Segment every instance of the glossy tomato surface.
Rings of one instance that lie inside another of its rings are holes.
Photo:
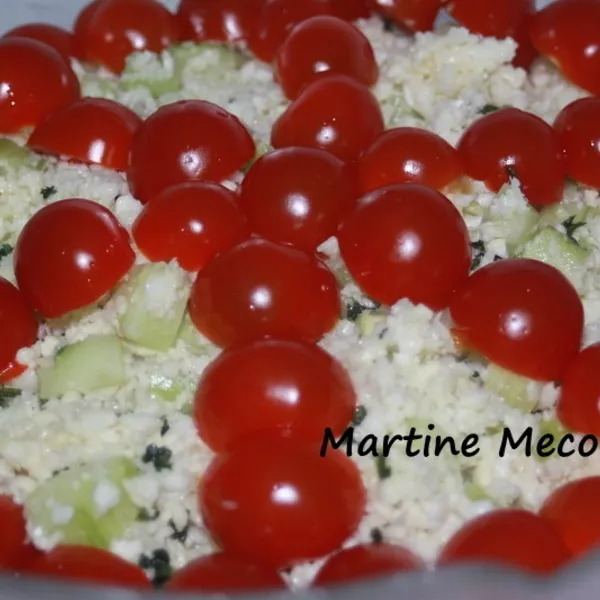
[[[371,14],[371,6],[369,0],[330,0],[334,15],[349,21],[352,21],[363,18],[368,18]]]
[[[2,525],[2,534],[0,537],[0,571],[20,571],[26,568],[29,563],[38,557],[39,553],[34,546],[27,541],[26,523],[21,506],[17,504],[8,496],[0,495],[0,518]]]
[[[210,181],[219,182],[234,173],[254,157],[255,145],[249,133],[237,117],[214,104],[200,100],[184,100],[161,107],[145,121],[136,134],[132,147],[130,168],[128,174],[129,183],[136,198],[145,203],[168,187],[182,183],[194,181]]]
[[[341,313],[339,291],[336,279],[326,266],[313,256],[299,250],[254,238],[218,256],[199,273],[193,286],[189,307],[192,320],[200,332],[218,345],[223,347],[267,337],[289,338],[315,342],[336,325]]]
[[[445,196],[430,188],[415,184],[399,184],[378,189],[364,196],[343,220],[338,233],[341,255],[351,274],[364,293],[383,304],[392,305],[402,298],[408,298],[414,303],[425,304],[436,311],[447,306],[454,291],[463,285],[468,276],[471,252],[467,228],[459,212]]]
[[[335,234],[343,213],[354,203],[357,193],[351,174],[345,163],[328,152],[312,148],[289,147],[276,150],[264,155],[252,166],[241,184],[240,204],[248,216],[253,231],[266,239],[311,251]]]
[[[451,315],[455,323],[454,332],[461,344],[468,348],[478,351],[495,363],[504,368],[533,379],[545,381],[557,381],[561,379],[569,365],[579,351],[582,339],[584,314],[580,297],[572,285],[559,270],[542,262],[528,259],[505,259],[490,264],[474,272],[454,297],[450,306]]]
[[[387,0],[379,3],[384,6],[384,13],[398,23],[404,25],[413,31],[428,31],[432,29],[439,11],[442,5],[442,0]]]
[[[5,33],[3,37],[20,37],[32,39],[46,44],[50,46],[60,53],[68,61],[71,57],[80,58],[78,52],[74,34],[60,27],[46,23],[29,23],[14,28]]]
[[[35,151],[66,158],[85,163],[101,165],[108,168],[124,171],[129,167],[129,159],[133,137],[142,122],[139,116],[128,108],[112,100],[97,98],[83,98],[53,113],[36,127],[29,139],[28,144]]]
[[[67,199],[47,205],[41,209],[30,219],[21,232],[14,253],[15,273],[19,288],[29,305],[37,310],[46,318],[54,318],[97,301],[108,292],[127,274],[135,259],[126,230],[121,227],[113,213],[98,203],[82,199]]]
[[[356,529],[365,509],[366,493],[357,467],[345,454],[330,450],[324,458],[319,455],[319,444],[300,444],[293,440],[264,438],[225,454],[217,455],[205,473],[199,485],[200,508],[205,523],[217,544],[223,549],[275,567],[285,567],[325,555],[337,549]]]
[[[354,161],[384,130],[383,118],[379,104],[369,89],[346,75],[331,75],[309,85],[278,119],[272,129],[271,142],[274,147],[300,146],[317,148],[328,151],[345,161]]]
[[[297,439],[320,442],[327,427],[331,428],[337,436],[349,425],[356,408],[356,395],[346,370],[336,359],[317,346],[305,342],[274,340],[262,340],[250,344],[235,346],[226,350],[203,371],[196,394],[194,408],[194,419],[201,438],[215,451],[227,450],[242,440],[251,441],[269,431],[278,431],[286,434],[290,433]]]
[[[0,133],[7,134],[19,132],[22,128],[36,125],[53,112],[79,98],[80,92],[79,82],[67,61],[54,48],[36,40],[19,37],[0,38]]]
[[[458,150],[467,174],[474,179],[484,182],[489,189],[496,192],[512,177],[516,177],[519,181],[524,194],[532,205],[541,206],[560,202],[563,194],[566,171],[558,137],[552,128],[539,117],[515,108],[503,108],[481,118],[471,125],[459,142]]]

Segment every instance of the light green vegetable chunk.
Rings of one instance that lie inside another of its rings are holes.
[[[23,165],[27,160],[30,155],[28,149],[7,138],[0,138],[0,161],[10,164],[11,166],[18,167]]]
[[[186,388],[182,382],[176,378],[173,378],[158,374],[153,374],[150,378],[150,382],[149,391],[152,396],[170,402],[174,402],[181,393],[185,391]]]
[[[189,351],[198,356],[205,355],[209,351],[211,344],[208,339],[202,336],[194,325],[188,312],[186,311],[180,328],[178,334],[178,338],[184,342],[188,348]]]
[[[531,380],[527,378],[506,370],[494,364],[490,364],[487,371],[484,384],[488,389],[502,397],[509,406],[519,409],[525,412],[531,412],[536,405],[536,401],[530,398],[528,392],[528,387]]]
[[[569,431],[555,418],[545,420],[540,422],[538,439],[545,435],[552,435],[554,439],[553,444],[545,452],[550,452],[553,448],[555,451],[551,456],[540,456],[537,452],[533,454],[536,460],[540,462],[544,462],[551,458],[556,457],[556,451],[559,442]]]

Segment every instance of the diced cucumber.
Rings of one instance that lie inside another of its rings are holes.
[[[577,221],[584,220],[585,212],[585,208],[581,208],[575,204],[562,202],[550,205],[544,208],[540,212],[540,224],[544,229],[545,227],[558,226],[570,217],[577,217]]]
[[[206,338],[201,335],[193,323],[188,312],[186,311],[180,328],[178,334],[178,338],[182,340],[186,345],[189,351],[197,355],[206,355],[211,346],[211,342]]]
[[[154,350],[165,351],[174,344],[183,319],[190,290],[190,284],[186,272],[171,263],[152,263],[136,268],[117,293],[118,299],[124,300],[125,307],[118,317],[121,333],[124,339],[135,344]]]
[[[174,402],[181,393],[185,391],[186,388],[183,382],[177,379],[158,374],[153,374],[150,378],[149,392],[151,396],[159,398],[168,402]]]
[[[0,161],[9,164],[14,167],[22,166],[27,160],[30,155],[28,149],[7,138],[0,138]]]
[[[539,219],[538,213],[533,209],[529,209],[516,213],[513,218],[503,219],[503,231],[506,241],[507,251],[511,254],[522,244],[529,239],[535,234],[536,229]]]
[[[60,396],[70,391],[82,393],[87,393],[99,389],[121,385],[126,381],[123,346],[117,336],[92,336],[82,341],[66,346],[56,356],[52,365],[40,368],[38,373],[40,397],[48,399]]]
[[[479,501],[490,500],[491,496],[487,492],[485,489],[478,484],[471,481],[464,484],[464,488],[465,494],[469,500],[476,502]]]
[[[527,378],[506,370],[494,364],[490,364],[487,370],[484,382],[485,387],[503,398],[508,405],[526,412],[530,412],[538,403],[529,396],[528,389],[531,380]]]
[[[139,471],[133,462],[123,456],[102,461],[72,468],[59,473],[41,485],[30,495],[25,504],[26,514],[35,527],[39,527],[45,537],[60,534],[60,543],[88,545],[108,549],[112,540],[122,536],[128,526],[135,522],[139,510],[131,500],[124,486],[124,481],[138,475]]]
[[[160,55],[146,51],[133,53],[126,58],[126,65],[120,80],[123,86],[128,89],[142,86],[148,88],[151,94],[156,98],[168,93],[176,92],[181,86],[180,76],[176,71],[175,62],[171,53],[165,52]]]
[[[377,324],[384,320],[384,315],[376,313],[372,311],[365,311],[357,317],[356,321],[361,337],[367,337],[371,336]]]
[[[201,73],[205,76],[223,77],[223,73],[231,73],[239,69],[248,59],[244,54],[230,46],[216,42],[204,42],[199,44],[195,43],[184,43],[173,47],[169,50],[175,62],[175,71],[181,79],[192,73]]]
[[[553,436],[554,442],[547,450],[553,449],[556,450],[559,442],[569,431],[555,418],[547,420],[540,421],[538,439],[545,435],[549,434]],[[537,452],[533,455],[540,463],[556,456],[556,454],[552,454],[551,456],[541,456]]]

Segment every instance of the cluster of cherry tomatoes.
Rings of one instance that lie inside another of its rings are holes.
[[[336,551],[357,527],[367,498],[356,465],[341,453],[319,457],[318,442],[326,425],[339,432],[349,424],[356,406],[355,392],[342,365],[314,344],[335,326],[341,312],[338,283],[317,252],[318,245],[335,235],[348,270],[365,294],[388,306],[404,297],[437,310],[449,309],[458,342],[506,368],[538,380],[565,380],[558,414],[576,430],[600,432],[599,391],[589,378],[600,362],[598,346],[580,352],[584,313],[578,294],[557,270],[536,261],[506,259],[469,274],[471,254],[468,232],[459,212],[440,191],[466,174],[496,191],[515,176],[532,206],[560,202],[565,176],[600,188],[600,99],[588,98],[569,105],[552,126],[518,109],[501,109],[474,122],[455,149],[433,133],[409,127],[385,131],[380,107],[369,88],[379,77],[371,44],[349,21],[377,11],[416,31],[430,28],[442,4],[462,24],[485,35],[512,36],[521,44],[517,62],[527,65],[536,49],[556,60],[571,79],[594,92],[599,58],[588,49],[599,41],[596,0],[568,0],[534,15],[530,0],[372,3],[365,0],[183,0],[176,16],[153,0],[94,0],[78,17],[73,34],[47,25],[23,26],[0,40],[0,133],[15,133],[33,127],[27,144],[36,151],[127,172],[131,191],[145,205],[132,230],[133,242],[150,261],[178,261],[182,268],[197,273],[188,307],[196,328],[225,351],[202,373],[193,410],[200,437],[218,454],[199,484],[199,505],[206,524],[223,552],[192,563],[171,579],[170,589],[282,586],[277,570]],[[69,199],[44,206],[23,228],[13,255],[18,289],[0,279],[0,320],[4,334],[0,350],[0,381],[9,381],[24,370],[16,361],[16,351],[36,341],[38,316],[52,319],[102,299],[129,273],[135,258],[132,241],[111,212],[89,200]],[[74,57],[119,73],[129,52],[145,49],[158,51],[186,38],[245,42],[258,59],[273,62],[275,74],[291,104],[272,128],[272,151],[256,160],[254,140],[236,117],[207,101],[187,100],[164,106],[143,122],[132,111],[112,101],[80,97],[79,85],[67,59]],[[486,557],[547,573],[598,539],[599,523],[583,531],[569,522],[573,502],[579,507],[590,496],[572,492],[597,480],[575,483],[550,499],[539,517],[523,511],[499,511],[465,526],[443,551],[439,563]],[[100,551],[61,547],[40,557],[25,543],[30,571],[97,578],[103,560],[113,583],[148,584],[140,570]],[[320,584],[370,573],[422,568],[422,562],[405,549],[384,543],[334,553],[316,579]],[[24,545],[22,515],[8,500],[7,519],[15,525],[14,548]],[[237,193],[218,183],[243,169],[248,171]],[[573,42],[576,24],[588,20],[584,33]],[[530,541],[514,549],[515,534]]]

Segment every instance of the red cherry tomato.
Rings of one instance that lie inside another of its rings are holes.
[[[37,558],[39,553],[34,546],[27,542],[26,524],[22,507],[14,502],[10,497],[0,495],[0,521],[2,524],[2,534],[0,537],[0,570],[4,571],[9,570],[19,571],[25,568],[33,559]]]
[[[185,100],[164,106],[149,117],[140,128],[133,141],[128,178],[135,197],[145,203],[168,187],[191,181],[220,181],[233,174],[255,156],[255,145],[249,133],[236,117],[214,104],[200,100]]]
[[[49,552],[44,554],[29,565],[27,572],[33,575],[63,579],[81,582],[132,588],[150,589],[152,586],[150,581],[142,569],[109,552],[94,547],[59,545]]]
[[[596,375],[600,366],[600,344],[595,344],[584,349],[571,363],[564,376],[557,408],[557,415],[564,426],[573,431],[600,436],[600,380]]]
[[[529,32],[532,42],[539,52],[555,61],[565,76],[574,83],[596,95],[600,94],[600,3],[596,0],[561,0],[550,4],[533,16],[530,23]]]
[[[166,590],[173,591],[218,592],[240,590],[238,591],[277,589],[287,589],[284,581],[273,568],[225,553],[218,553],[199,558],[177,571],[165,586]]]
[[[558,135],[563,151],[568,175],[582,184],[600,188],[600,98],[590,97],[577,100],[565,107],[558,116],[554,124],[555,129]]]
[[[63,106],[79,98],[80,92],[79,82],[67,61],[55,50],[46,44],[30,39],[19,37],[0,38],[0,133],[15,133],[28,126],[35,126],[47,116]]]
[[[442,5],[442,0],[392,0],[392,5],[385,9],[385,13],[399,23],[404,25],[413,31],[428,31],[432,29],[438,13]]]
[[[168,262],[176,258],[181,267],[189,271],[199,271],[215,256],[245,240],[250,236],[250,230],[246,219],[237,202],[236,194],[217,184],[195,182],[182,184],[166,189],[148,203],[135,222],[132,231],[136,243],[143,254],[153,262]]]
[[[353,161],[371,144],[384,129],[383,118],[379,104],[369,89],[346,75],[330,75],[309,85],[273,125],[271,142],[274,147],[296,146],[311,147],[326,150],[346,161]]]
[[[337,549],[356,529],[365,509],[366,493],[357,467],[347,456],[337,451],[328,451],[325,457],[320,456],[319,444],[298,444],[295,440],[277,439],[261,439],[225,454],[218,455],[205,472],[199,486],[200,507],[204,522],[218,545],[226,551],[245,556],[274,567],[285,567],[325,555]]]
[[[369,87],[376,82],[379,73],[373,50],[369,41],[355,26],[341,19],[324,15],[310,18],[295,26],[277,52],[275,67],[276,76],[288,98],[295,99],[307,85],[325,76],[335,73],[344,74]]]
[[[269,0],[265,0],[257,20],[257,26],[252,33],[248,41],[250,50],[256,57],[265,62],[271,62],[274,58],[278,49],[281,45],[292,28],[299,23],[313,16],[336,14],[330,0]]]
[[[464,173],[457,151],[443,139],[430,131],[408,127],[402,127],[385,131],[361,156],[358,163],[358,174],[362,191],[367,192],[390,184],[401,183],[417,183],[433,188],[440,189],[450,184]]]
[[[129,163],[129,158],[133,136],[143,121],[129,108],[111,100],[98,98],[84,98],[55,112],[37,126],[28,141],[29,146],[39,152],[61,156],[85,163],[98,164],[117,170],[127,170]]]
[[[580,556],[600,546],[600,517],[597,500],[600,496],[600,477],[588,477],[564,485],[555,491],[545,502],[540,511],[540,515],[552,524],[562,538],[568,549],[573,556]]]
[[[425,304],[435,310],[447,307],[453,292],[463,284],[468,276],[471,252],[468,231],[460,214],[448,199],[433,189],[414,184],[401,184],[382,188],[364,196],[342,222],[338,234],[341,254],[355,281],[366,294],[382,303],[390,305],[405,297],[413,302]]]
[[[69,199],[46,205],[30,219],[21,232],[14,253],[15,274],[21,292],[30,305],[47,318],[54,318],[95,302],[112,289],[134,264],[135,255],[130,245],[128,235],[108,209],[92,201],[80,199]]]
[[[333,8],[333,14],[338,17],[350,21],[354,21],[360,19],[367,19],[371,14],[371,8],[368,0],[330,0],[331,5]]]
[[[329,558],[317,575],[314,585],[320,586],[343,582],[348,582],[371,577],[388,575],[405,571],[415,571],[424,569],[424,563],[411,552],[405,548],[385,543],[355,546],[351,548],[343,550]]]
[[[265,0],[181,0],[177,13],[180,24],[183,39],[202,41],[208,40],[227,41],[246,40],[257,25],[258,16]]]
[[[199,273],[193,287],[190,302],[190,315],[198,330],[220,347],[267,337],[289,338],[315,342],[334,327],[339,318],[341,309],[337,283],[334,276],[325,265],[314,257],[298,250],[254,238],[217,257]]]
[[[474,123],[465,133],[459,143],[458,150],[468,175],[474,179],[482,181],[493,191],[497,191],[507,182],[512,173],[519,179],[523,192],[531,204],[541,206],[561,202],[566,172],[558,137],[551,127],[538,117],[515,108],[504,108],[484,116]]]
[[[527,69],[537,54],[528,37],[528,27],[530,19],[535,11],[535,0],[504,0],[500,2],[493,0],[450,0],[446,7],[449,13],[462,25],[475,33],[501,39],[512,37],[519,45],[513,64]]]
[[[154,0],[99,0],[83,10],[85,11],[76,21],[74,30],[78,45],[87,61],[100,64],[118,74],[124,69],[126,57],[133,52],[146,50],[159,52],[177,42],[180,36],[177,20],[161,3]]]
[[[0,277],[0,330],[2,334],[0,342],[0,381],[7,380],[23,372],[23,368],[16,361],[16,353],[22,348],[32,345],[36,341],[38,330],[38,324],[34,314],[29,308],[21,294],[9,281]]]
[[[31,39],[47,44],[57,51],[68,61],[71,57],[79,58],[79,55],[74,34],[60,27],[45,23],[30,23],[12,29],[3,35],[6,37],[19,37]]]
[[[260,158],[249,171],[242,183],[240,203],[248,215],[253,231],[267,239],[310,251],[335,234],[343,211],[353,203],[356,192],[349,177],[349,170],[343,162],[327,152],[310,148],[285,148],[268,153]]]
[[[537,380],[547,381],[560,380],[569,364],[576,356],[580,347],[583,329],[583,307],[577,292],[560,271],[539,261],[526,259],[506,259],[488,265],[474,272],[455,296],[450,306],[451,314],[455,322],[455,335],[464,346],[480,352],[490,360],[507,369]]]
[[[324,430],[329,426],[338,436],[349,425],[356,408],[356,396],[348,374],[339,362],[317,346],[303,342],[263,340],[249,344],[236,346],[225,351],[204,370],[195,396],[194,417],[199,433],[204,442],[217,452],[230,448],[241,440],[255,438],[266,431],[292,432],[295,438],[316,441],[322,440]]]
[[[437,563],[443,565],[464,562],[490,562],[513,566],[526,571],[539,574],[551,573],[563,567],[569,559],[569,554],[559,535],[546,520],[528,511],[517,509],[500,509],[478,517],[464,525],[448,542],[442,550]]]

